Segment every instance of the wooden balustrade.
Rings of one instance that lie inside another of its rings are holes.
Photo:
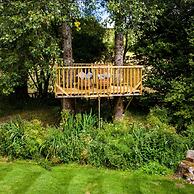
[[[142,95],[142,66],[124,66],[102,65],[98,65],[94,64],[90,65],[86,64],[74,64],[74,66],[69,67],[63,66],[65,67],[56,67],[56,72],[55,93],[56,97],[62,98],[79,97],[96,97],[121,96]]]

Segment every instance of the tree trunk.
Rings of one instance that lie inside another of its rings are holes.
[[[123,33],[121,32],[115,32],[115,65],[118,66],[123,66],[123,62],[124,46],[124,42]],[[122,97],[115,97],[114,114],[114,120],[119,120],[123,118],[123,114],[124,110],[123,101]]]
[[[62,25],[62,30],[63,46],[63,61],[65,66],[72,66],[73,61],[72,56],[72,32],[70,27],[65,21]]]
[[[17,81],[21,84],[15,88],[15,94],[16,100],[24,100],[28,98],[29,97],[28,94],[28,87],[27,82],[28,78],[27,80],[28,76],[26,75],[21,75],[20,79]]]
[[[48,89],[49,85],[50,75],[48,75],[47,78],[44,79],[44,86],[42,96],[43,99],[48,97]]]
[[[19,60],[18,65],[16,70],[16,74],[17,73],[19,77],[18,76],[17,82],[20,84],[14,88],[15,92],[14,95],[17,101],[19,100],[23,100],[22,101],[28,98],[29,97],[28,94],[28,73],[27,71],[24,63],[25,59],[25,52],[24,54],[23,50],[18,50]]]
[[[125,64],[126,61],[126,55],[128,51],[128,34],[126,31],[125,36],[125,42],[124,49],[123,60]]]
[[[73,114],[75,113],[75,103],[74,99],[70,98],[62,98],[62,110],[65,111],[69,112]]]
[[[115,65],[118,66],[123,66],[123,62],[124,46],[124,37],[122,32],[115,32]]]
[[[65,21],[62,25],[62,29],[63,47],[63,58],[64,66],[71,66],[73,65],[72,52],[72,32],[70,27]],[[72,112],[70,113],[75,113],[75,104],[74,99],[69,98],[63,98],[62,101],[62,109],[65,111]]]
[[[124,110],[123,99],[122,97],[115,97],[114,102],[114,120],[121,120],[123,117]]]

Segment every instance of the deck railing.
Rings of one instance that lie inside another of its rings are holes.
[[[142,66],[124,66],[102,65],[87,65],[81,64],[83,65],[74,64],[74,66],[68,67],[56,67],[56,76],[55,91],[56,97],[61,97],[65,98],[74,97],[96,97],[101,96],[99,97],[114,96],[121,96],[142,95]]]

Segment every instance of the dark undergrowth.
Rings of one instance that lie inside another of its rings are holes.
[[[17,99],[12,96],[0,96],[0,123],[8,122],[17,118],[18,117],[20,117],[25,120],[30,121],[36,119],[41,121],[44,126],[49,125],[58,125],[60,122],[60,114],[61,110],[60,105],[60,101],[55,99],[52,97],[45,99],[30,98],[24,99]]]

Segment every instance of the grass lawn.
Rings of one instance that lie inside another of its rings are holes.
[[[16,193],[21,194],[25,193],[38,194],[47,194],[51,193],[58,194],[58,193],[65,194],[90,194],[94,193],[105,194],[122,194],[126,193],[137,194],[173,194],[177,193],[182,194],[189,194],[194,193],[194,186],[186,184],[184,182],[176,180],[176,181],[166,177],[156,176],[151,176],[139,174],[131,172],[113,171],[114,170],[99,169],[86,166],[72,165],[61,165],[52,167],[51,172],[37,165],[32,163],[22,162],[14,162],[12,163],[0,162],[0,193]]]

